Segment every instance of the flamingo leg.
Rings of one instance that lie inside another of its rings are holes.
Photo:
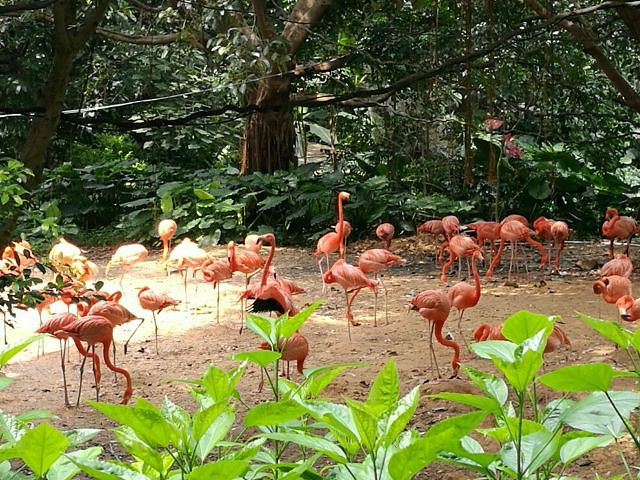
[[[458,324],[458,329],[461,337],[468,351],[471,353],[471,351],[464,334],[462,329],[462,325],[461,324],[465,309],[461,309],[459,313]]]
[[[124,345],[124,352],[126,356],[127,352],[128,345],[130,341],[136,332],[142,324],[144,322],[144,318],[141,318],[141,320],[137,327],[134,330],[130,336],[127,340]],[[115,360],[115,353],[114,355],[114,362]]]
[[[378,294],[377,290],[374,289],[374,327],[377,327],[377,304]],[[376,281],[378,276],[377,273],[374,275],[374,279],[376,279]]]
[[[213,285],[215,290],[216,288],[217,292],[216,311],[216,318],[217,324],[220,324],[219,316],[220,296],[220,284],[218,283]]]
[[[96,367],[95,354],[95,345],[91,346],[92,352],[92,368],[94,375],[96,394],[96,401],[99,401],[99,397],[100,385],[99,375]]]
[[[349,298],[347,290],[345,288],[346,308],[346,314],[348,329],[348,336],[350,343],[351,341],[351,332],[350,328],[351,324],[351,318],[349,317],[352,317],[350,310]]]
[[[153,319],[154,323],[155,331],[155,338],[156,354],[158,354],[158,333],[157,320],[155,315],[155,311],[152,310]]]
[[[609,252],[609,259],[613,259],[614,257],[614,239],[613,237],[610,241]]]
[[[430,359],[431,360],[430,365],[430,369],[433,374],[433,366],[435,365],[436,372],[437,378],[441,378],[441,376],[437,362],[435,351],[433,344],[434,328],[435,326],[433,321],[429,320],[430,335],[429,337]]]
[[[385,285],[383,281],[383,275],[380,275],[379,279],[380,285],[382,285],[384,293],[385,299],[385,307],[386,323],[388,326],[389,322],[388,305],[387,299],[388,301],[388,293]]]
[[[113,357],[113,361],[114,365],[117,365],[116,358],[116,344],[114,340],[112,343]],[[114,373],[114,383],[117,383],[117,376],[115,372]],[[94,354],[95,356],[95,352],[94,350]]]
[[[629,256],[629,251],[630,245],[633,235],[634,234],[630,235],[626,245],[625,251],[625,255]]]
[[[514,243],[512,240],[511,244],[511,248],[510,261],[508,273],[508,280],[510,280],[513,266],[515,249]]]
[[[505,240],[501,238],[499,246],[497,251],[495,255],[493,256],[492,261],[488,270],[486,274],[489,278],[493,276],[493,271],[497,265],[499,263],[502,252],[504,249]]]
[[[322,264],[323,258],[322,256],[318,262],[318,265],[320,270],[321,278],[323,286],[322,291],[323,294],[326,293],[326,284],[324,281],[324,273],[322,268]],[[327,260],[327,264],[328,262],[328,256],[326,256]]]
[[[68,395],[68,391],[66,379],[65,356],[65,347],[62,340],[59,340],[60,346],[60,350],[61,364],[63,380],[64,390],[64,394],[65,406],[70,406]],[[63,341],[66,343],[68,340]]]
[[[44,355],[44,338],[42,338],[42,339],[38,341],[37,348],[37,357],[38,359],[40,355],[40,351],[42,348],[42,355]],[[42,313],[39,309],[38,313],[39,317],[39,325],[41,328],[42,324]]]
[[[188,307],[187,288],[187,276],[188,278],[187,271],[189,269],[185,269],[184,272],[184,286],[185,306],[185,312],[188,312]]]
[[[81,394],[82,385],[83,379],[84,366],[86,361],[87,356],[83,356],[83,359],[81,363],[80,370],[80,379],[78,393],[76,404],[76,407],[80,406],[79,405]]]

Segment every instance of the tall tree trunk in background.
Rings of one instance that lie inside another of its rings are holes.
[[[465,186],[471,186],[474,184],[473,165],[473,154],[471,146],[472,118],[473,120],[472,101],[472,65],[470,60],[466,66],[464,86],[465,84],[465,94],[463,103],[464,107],[464,117],[465,121],[464,128],[464,182]],[[466,54],[470,54],[473,48],[472,41],[472,11],[471,0],[465,0],[465,36]]]
[[[288,47],[288,54],[292,61],[287,65],[273,62],[271,66],[272,73],[281,72],[283,77],[273,77],[263,80],[254,91],[249,94],[248,101],[260,107],[261,111],[252,114],[246,119],[240,152],[240,165],[241,175],[258,171],[264,173],[272,173],[277,170],[286,170],[297,163],[295,152],[295,132],[293,112],[290,103],[290,78],[287,72],[291,67],[296,53],[307,38],[311,30],[322,18],[332,4],[332,0],[298,0],[292,10],[278,39],[283,40]],[[267,16],[264,0],[251,0],[259,37],[252,41],[266,43],[275,38],[270,20]]]
[[[63,108],[66,91],[70,81],[74,58],[83,47],[87,41],[95,32],[98,25],[104,17],[111,0],[97,0],[94,8],[88,11],[83,21],[77,18],[78,12],[77,0],[58,0],[53,3],[54,24],[53,43],[54,55],[52,64],[45,85],[41,91],[39,103],[44,112],[32,121],[28,130],[21,153],[21,158],[25,165],[33,171],[34,177],[29,177],[27,188],[33,188],[38,182],[45,166],[47,152],[56,132]]]
[[[495,183],[497,179],[497,164],[495,150],[492,145],[489,145],[488,154],[487,179],[488,183]],[[489,69],[487,76],[487,116],[493,119],[494,111],[493,105],[494,93],[493,87],[494,83],[493,69]],[[487,43],[490,44],[493,42],[493,30],[494,26],[493,15],[493,0],[486,0],[487,18]],[[490,54],[488,61],[491,62],[493,58],[493,54]]]

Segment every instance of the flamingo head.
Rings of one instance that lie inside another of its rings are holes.
[[[605,219],[608,220],[616,216],[618,216],[618,212],[617,209],[613,208],[607,208],[606,212],[605,213]]]
[[[330,270],[328,271],[326,271],[323,276],[324,282],[325,283],[333,283],[335,282],[335,278],[332,271]]]
[[[258,238],[258,242],[265,242],[269,244],[275,248],[276,244],[275,235],[272,233],[268,233],[263,235]]]
[[[339,200],[344,201],[349,199],[350,198],[350,194],[347,192],[341,191],[343,192],[339,192],[338,197]]]
[[[618,309],[621,320],[630,321],[630,316],[629,310],[634,306],[634,300],[632,296],[628,295],[624,295],[617,300],[616,305]]]
[[[145,291],[150,290],[150,287],[146,286],[142,287],[140,287],[138,292],[138,296]]]

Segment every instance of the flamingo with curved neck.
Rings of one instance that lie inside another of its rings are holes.
[[[461,323],[463,315],[466,309],[476,306],[479,301],[481,294],[481,288],[479,274],[477,268],[477,263],[478,259],[483,260],[481,252],[477,249],[472,256],[472,270],[474,281],[474,287],[465,282],[460,282],[452,286],[448,292],[448,296],[452,306],[456,307],[459,313],[458,324],[458,329],[465,345],[469,348],[462,330]]]
[[[440,321],[435,321],[434,332],[435,337],[438,342],[443,345],[453,349],[454,353],[451,363],[453,371],[453,374],[451,378],[457,377],[460,364],[460,346],[455,341],[449,340],[442,336],[442,331],[445,321],[444,320]]]
[[[323,235],[318,241],[316,249],[314,253],[317,256],[323,255],[326,261],[327,271],[329,268],[329,254],[339,250],[340,258],[344,259],[345,253],[344,240],[345,236],[345,225],[342,202],[350,198],[349,192],[339,192],[337,201],[338,205],[338,222],[335,227],[335,231]],[[322,279],[324,274],[322,267],[322,256],[318,262]],[[327,290],[323,279],[323,293]]]

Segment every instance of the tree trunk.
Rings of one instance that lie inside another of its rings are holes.
[[[488,150],[487,182],[495,184],[497,181],[497,164],[495,150],[492,144],[490,144]],[[493,101],[494,99],[494,93],[493,89],[494,81],[493,69],[488,70],[487,85],[487,116],[492,119],[494,115]],[[490,44],[493,42],[493,29],[494,25],[493,16],[493,0],[486,0],[487,18],[487,43]],[[487,61],[492,62],[494,57],[491,53]]]
[[[266,109],[250,115],[246,120],[241,145],[241,174],[248,174],[256,171],[269,174],[277,170],[287,170],[298,165],[295,153],[295,130],[292,110],[289,101],[289,80],[280,78],[272,78],[262,82],[252,96],[257,106]]]
[[[27,187],[31,188],[38,183],[45,165],[47,152],[58,126],[64,103],[65,92],[70,81],[73,64],[74,51],[57,44],[52,66],[46,83],[43,89],[42,102],[44,113],[33,120],[29,128],[21,154],[21,158],[27,168],[31,169],[34,175],[28,179]]]
[[[473,154],[471,146],[472,122],[473,114],[471,98],[472,94],[472,65],[470,60],[466,66],[464,86],[465,84],[464,109],[464,116],[465,120],[464,129],[464,185],[468,187],[473,185],[474,181],[473,168]],[[471,0],[466,0],[465,5],[465,36],[466,54],[470,54],[473,48],[472,41],[472,7]]]

